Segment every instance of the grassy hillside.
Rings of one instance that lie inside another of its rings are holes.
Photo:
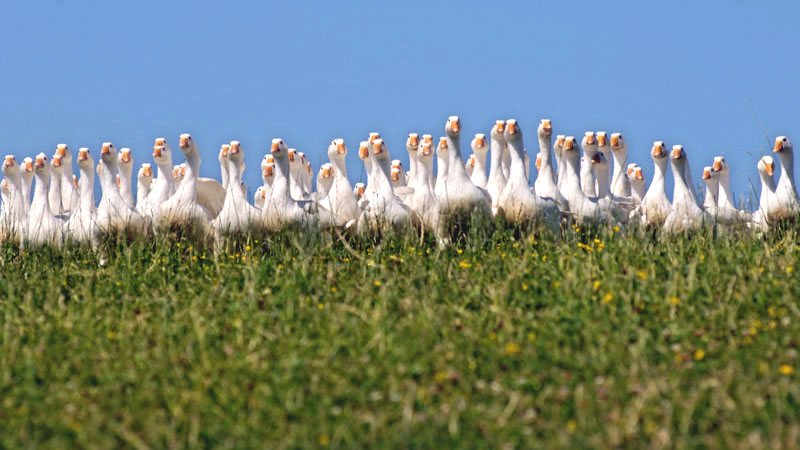
[[[415,239],[398,237],[379,244],[330,242],[303,235],[251,242],[217,255],[186,243],[139,243],[111,249],[103,267],[94,253],[78,250],[19,252],[6,246],[0,258],[0,447],[301,447],[475,447],[698,446],[755,447],[796,445],[800,438],[800,323],[797,232],[792,230],[766,239],[741,238],[624,236],[612,229],[593,236],[570,228],[562,238],[498,231],[443,252]]]

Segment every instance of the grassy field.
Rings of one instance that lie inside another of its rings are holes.
[[[765,239],[742,238],[625,236],[613,230],[592,235],[570,229],[562,236],[522,235],[504,229],[441,252],[412,238],[397,237],[379,244],[312,241],[310,236],[283,236],[215,254],[184,243],[138,243],[113,249],[102,268],[95,253],[78,250],[19,252],[6,246],[0,256],[0,448],[72,447],[427,447],[793,447],[800,443],[800,304],[798,232],[794,229]]]

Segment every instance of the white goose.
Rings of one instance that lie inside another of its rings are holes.
[[[607,199],[599,199],[586,196],[581,188],[580,169],[580,162],[581,158],[575,138],[570,135],[564,138],[563,155],[565,174],[563,193],[569,203],[570,213],[579,224],[588,221],[610,222],[615,220],[618,213],[612,206],[611,202]],[[591,148],[593,144],[587,144],[588,138],[583,137],[584,148],[589,147],[592,154],[596,153],[596,149]]]
[[[598,150],[591,158],[590,163],[592,165],[596,178],[597,198],[613,200],[613,196],[611,192],[610,183],[610,163],[604,153]]]
[[[654,162],[654,176],[642,202],[643,208],[644,219],[647,225],[654,226],[659,226],[663,225],[671,210],[671,204],[666,194],[666,171],[668,161],[664,141],[655,141],[651,150],[651,156]]]
[[[625,175],[625,171],[627,167],[627,144],[621,133],[613,133],[611,136],[611,149],[614,162],[613,174],[611,183],[612,189],[612,194],[616,197],[631,197],[630,183]]]
[[[288,157],[290,172],[289,174],[290,178],[290,192],[293,199],[297,201],[307,200],[308,198],[307,192],[305,191],[302,179],[304,167],[298,154],[297,150],[293,148],[288,148]]]
[[[735,207],[734,199],[730,184],[730,169],[723,156],[714,157],[713,169],[719,176],[719,189],[716,214],[715,218],[718,223],[731,224],[739,224],[749,222],[751,218],[748,213]]]
[[[353,194],[353,189],[350,183],[347,171],[346,158],[348,150],[343,139],[334,139],[328,147],[328,155],[333,172],[333,184],[328,195],[330,210],[336,219],[336,226],[343,226],[350,222],[355,223],[358,219],[360,212],[357,199]]]
[[[165,138],[157,138],[154,143],[153,158],[157,167],[157,176],[153,187],[147,197],[142,211],[142,215],[150,217],[154,215],[156,210],[174,194],[177,188],[173,171],[172,158],[172,151]]]
[[[229,184],[228,161],[228,155],[230,148],[230,144],[222,144],[218,156],[218,160],[220,164],[222,186],[226,193],[226,199],[227,197],[227,189]]]
[[[433,173],[433,153],[432,142],[422,142],[422,146],[418,148],[417,155],[415,184],[411,186],[415,189],[408,199],[407,204],[421,219],[424,229],[434,232],[439,237],[441,237],[441,230],[439,226],[439,203],[431,187],[430,179]]]
[[[78,166],[80,175],[79,184],[79,191],[80,201],[78,207],[74,210],[67,223],[67,233],[70,240],[79,244],[96,244],[96,227],[95,223],[96,209],[94,195],[94,181],[95,177],[94,162],[88,148],[80,148],[78,151]]]
[[[501,165],[503,173],[506,179],[508,179],[510,175],[510,169],[511,161],[510,150],[508,147],[507,141],[503,148],[502,154]]]
[[[62,159],[62,169],[61,192],[62,198],[61,205],[64,214],[70,214],[79,207],[80,199],[78,188],[75,186],[71,152],[66,144],[58,144],[56,152]]]
[[[491,199],[486,191],[474,185],[467,176],[461,154],[460,143],[461,124],[458,116],[452,116],[447,119],[445,130],[446,136],[445,141],[448,154],[448,169],[445,181],[441,192],[436,194],[440,204],[440,211],[445,221],[442,225],[446,228],[448,223],[455,222],[462,223],[474,216],[481,218],[491,217]],[[506,129],[506,139],[508,139],[508,133]]]
[[[595,175],[592,162],[597,152],[597,148],[594,133],[590,131],[585,133],[583,141],[584,142],[583,149],[584,153],[581,159],[580,175],[581,179],[581,188],[584,194],[589,198],[598,197],[596,186]]]
[[[670,233],[679,233],[698,229],[706,225],[713,225],[713,217],[698,206],[695,195],[691,192],[692,188],[687,181],[687,172],[690,172],[689,165],[683,146],[674,144],[671,156],[673,177],[675,181],[673,195],[672,208],[664,224],[664,231]]]
[[[556,174],[557,179],[556,180],[557,187],[559,191],[563,196],[563,184],[566,177],[566,171],[564,159],[564,152],[563,148],[566,135],[557,135],[553,148],[555,158],[557,163]]]
[[[25,157],[21,166],[21,175],[23,182],[23,199],[26,211],[26,214],[30,209],[31,202],[30,199],[30,195],[35,171],[33,158]]]
[[[538,174],[534,184],[534,190],[539,197],[555,201],[561,211],[569,211],[568,201],[561,193],[556,182],[555,172],[552,166],[552,152],[551,148],[552,126],[550,119],[542,119],[537,130],[540,150],[537,159],[536,167],[538,171]]]
[[[98,166],[98,174],[101,179],[102,196],[96,214],[96,228],[99,233],[108,234],[124,233],[129,237],[140,235],[144,229],[144,222],[141,215],[137,211],[130,207],[122,197],[116,182],[118,152],[110,142],[105,142],[101,148],[101,162]]]
[[[757,166],[761,182],[761,187],[759,199],[759,207],[753,214],[753,225],[755,229],[763,232],[768,230],[773,220],[774,211],[778,210],[780,206],[776,193],[776,185],[774,179],[774,161],[772,157],[767,155],[762,157],[759,161]]]
[[[201,161],[200,153],[190,134],[181,134],[179,141],[179,146],[186,159],[185,174],[183,179],[174,195],[164,202],[154,214],[154,226],[157,231],[162,233],[169,232],[177,228],[195,231],[202,237],[210,236],[210,221],[214,217],[198,202],[198,190],[197,186],[199,169]]]
[[[358,232],[377,231],[389,226],[395,229],[402,229],[411,226],[414,221],[413,213],[394,193],[390,179],[389,153],[382,139],[375,139],[372,144],[372,151],[369,156],[372,160],[372,175],[370,179],[375,183],[375,191],[369,199],[366,207],[359,218],[358,227]]]
[[[51,245],[57,247],[61,246],[63,239],[62,222],[53,214],[49,205],[48,187],[51,180],[50,165],[44,153],[39,153],[36,157],[34,165],[36,182],[33,200],[28,216],[28,226],[24,236],[26,245],[33,246]]]
[[[773,220],[780,220],[793,217],[800,213],[800,202],[794,180],[793,165],[793,145],[786,136],[781,136],[776,139],[773,152],[778,154],[781,160],[781,174],[776,189],[776,195],[778,199],[778,207],[773,216]]]
[[[486,188],[491,200],[492,214],[496,215],[498,210],[500,195],[508,181],[502,169],[502,159],[505,146],[505,121],[501,120],[497,120],[490,133],[491,139],[490,147],[491,149],[491,163],[488,182]]]
[[[27,217],[27,212],[24,205],[23,188],[24,190],[20,167],[14,155],[6,155],[2,166],[3,180],[3,187],[5,195],[0,210],[0,241],[9,240],[18,242],[22,242],[26,230],[28,226]]]
[[[416,185],[418,152],[419,146],[419,135],[416,133],[409,133],[406,146],[409,156],[409,165],[407,185],[412,186]]]
[[[709,166],[704,166],[702,174],[702,179],[706,186],[706,190],[704,198],[703,209],[709,213],[713,217],[717,217],[717,209],[719,193],[719,173],[714,171],[713,167]]]
[[[471,157],[473,160],[473,169],[470,175],[470,179],[474,185],[485,189],[488,183],[488,179],[486,171],[486,162],[489,146],[485,135],[481,133],[477,133],[474,137],[471,143],[473,153]]]
[[[254,206],[259,209],[263,209],[266,200],[270,195],[272,185],[274,178],[274,173],[275,163],[271,154],[267,154],[262,160],[261,166],[262,176],[262,185],[257,190],[254,196]]]
[[[645,181],[642,168],[636,165],[628,170],[628,177],[631,187],[632,195],[632,199],[636,205],[641,205],[643,199],[646,194],[645,187],[646,182]]]
[[[365,193],[365,199],[371,197],[375,191],[374,183],[371,181],[372,171],[372,160],[370,157],[370,148],[374,140],[380,138],[380,134],[376,132],[371,132],[367,141],[361,141],[359,145],[359,158],[363,161],[367,177]]]
[[[146,202],[146,199],[150,193],[153,179],[153,173],[151,164],[143,162],[137,175],[137,191],[135,207],[140,214],[144,215],[144,211],[143,209]]]
[[[305,210],[301,203],[292,198],[290,191],[290,164],[288,159],[289,149],[281,138],[272,139],[270,150],[275,163],[274,168],[274,175],[271,188],[262,210],[262,220],[269,231],[277,231],[285,227],[294,228],[310,226],[316,224],[316,217]]]
[[[52,161],[49,165],[50,181],[48,195],[48,201],[51,212],[56,216],[61,216],[63,212],[61,203],[62,199],[61,194],[61,184],[63,172],[62,159],[58,154],[55,154]]]
[[[555,201],[551,199],[547,201],[540,198],[530,188],[525,174],[522,131],[515,119],[506,120],[505,139],[510,151],[511,163],[509,175],[506,186],[500,195],[499,204],[499,211],[507,220],[519,224],[526,224],[536,220],[541,217],[549,219],[555,218],[558,212]]]
[[[406,186],[406,172],[401,161],[399,160],[393,160],[391,163],[391,180],[393,188],[400,188]]]
[[[176,188],[179,188],[185,176],[186,172],[186,164],[184,163],[173,166],[173,176]]]
[[[231,141],[227,155],[229,183],[223,207],[218,216],[214,220],[212,224],[218,242],[224,235],[243,233],[261,228],[261,212],[249,203],[241,188],[243,163],[244,154],[239,141]]]
[[[130,208],[135,206],[135,201],[132,190],[132,176],[134,160],[130,148],[123,148],[119,150],[118,159],[119,183],[120,194]]]
[[[434,186],[434,192],[438,199],[445,191],[445,186],[449,169],[450,160],[447,139],[444,137],[440,137],[439,143],[436,150],[437,156],[437,173]]]
[[[361,182],[357,182],[356,184],[355,182],[353,189],[353,193],[356,197],[359,202],[364,195],[365,194],[366,186],[365,184]]]

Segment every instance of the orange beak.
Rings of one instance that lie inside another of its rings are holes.
[[[150,166],[146,166],[143,168],[143,172],[144,176],[148,177],[152,177],[153,175],[152,169]]]
[[[611,139],[611,144],[614,148],[615,147],[619,146],[619,137],[617,136],[612,136]]]
[[[238,154],[240,150],[240,144],[237,142],[233,142],[235,143],[230,144],[230,153],[233,154]]]
[[[771,176],[775,175],[774,174],[774,163],[766,163],[765,165],[766,173]]]
[[[679,148],[673,148],[672,153],[672,159],[676,159],[676,160],[681,158],[681,149]]]
[[[54,167],[61,167],[61,158],[54,158],[53,163],[52,163]]]
[[[222,156],[223,158],[227,157],[230,149],[230,145],[229,144],[225,144],[221,146],[221,150]]]
[[[439,143],[439,148],[442,149],[448,149],[448,146],[446,138],[442,137],[441,136]]]
[[[79,151],[78,158],[79,161],[84,161],[88,160],[88,152],[84,150],[80,150],[82,151]]]
[[[266,197],[266,190],[263,190],[262,188],[261,195],[262,199],[265,199]]]
[[[110,146],[107,144],[103,144],[101,148],[101,155],[106,154],[108,154],[110,151]]]
[[[181,136],[179,139],[179,146],[182,148],[188,147],[188,137],[186,136]]]
[[[411,133],[413,134],[409,134],[408,141],[409,141],[409,145],[413,147],[418,147],[419,143],[419,139],[417,134],[415,133]]]
[[[263,177],[269,177],[273,176],[273,166],[271,165],[266,165],[263,169],[262,173]]]
[[[549,119],[543,119],[542,122],[542,129],[545,131],[552,131],[552,127],[551,122]]]
[[[452,119],[450,125],[451,132],[456,133],[457,133],[461,130],[460,124],[460,120],[458,119]]]
[[[25,169],[27,172],[31,172],[34,170],[33,163],[30,161],[26,161],[25,164]]]
[[[73,177],[73,183],[76,189],[79,189],[79,185],[77,177],[74,174]]]
[[[270,149],[272,153],[280,152],[280,148],[279,143],[273,142]]]
[[[365,159],[369,156],[369,152],[368,145],[360,145],[359,150],[359,156],[361,159]]]
[[[35,160],[35,167],[38,168],[42,168],[45,166],[43,158],[41,158],[37,157]]]
[[[163,147],[159,145],[155,145],[157,146],[154,146],[153,157],[161,157]]]
[[[572,139],[565,139],[564,146],[564,150],[570,151],[573,150],[574,144],[574,140]]]
[[[501,134],[504,132],[505,128],[505,121],[501,120],[497,120],[496,123],[495,128],[497,132],[497,133]]]
[[[594,135],[592,134],[586,134],[585,136],[587,145],[590,145],[595,143]]]
[[[359,186],[358,189],[358,194],[359,196],[363,196],[365,192],[365,187],[363,186]]]
[[[485,144],[484,137],[481,136],[477,136],[475,139],[476,147],[479,148],[483,148]]]
[[[123,163],[128,163],[131,161],[131,157],[129,152],[125,152],[121,154],[121,157],[120,157]]]
[[[118,173],[116,176],[116,182],[119,188],[120,185],[121,187],[121,179]]]
[[[431,143],[424,143],[422,149],[422,155],[425,156],[430,156],[432,153],[432,148]]]
[[[62,146],[58,146],[60,147],[57,147],[56,154],[62,157],[62,158],[65,157],[66,153],[66,148]]]
[[[423,143],[427,143],[432,145],[433,141],[432,140],[432,136],[430,135],[423,135]]]
[[[722,162],[718,160],[715,160],[713,164],[713,170],[717,172],[721,171],[722,169]]]
[[[661,144],[657,144],[653,146],[652,155],[655,156],[659,157],[662,155],[663,151]]]
[[[322,169],[322,177],[325,178],[330,178],[331,174],[331,170],[327,167]]]
[[[634,179],[638,180],[642,180],[644,179],[643,174],[641,170],[635,170],[634,173]]]
[[[707,169],[704,169],[702,174],[702,178],[703,180],[707,180],[711,178],[711,171]]]
[[[5,165],[9,167],[13,167],[14,165],[14,158],[10,156],[7,156],[5,159]]]
[[[166,139],[164,138],[157,138],[155,139],[155,143],[154,145],[160,146],[164,146],[166,143]]]
[[[290,162],[294,162],[295,160],[295,151],[290,151],[288,154],[288,158]]]
[[[186,167],[182,165],[180,168],[180,173],[182,177],[185,176],[186,168]]]
[[[598,134],[597,137],[598,145],[601,146],[605,146],[606,144],[606,136],[603,134]]]
[[[556,142],[556,146],[561,147],[565,146],[564,145],[565,138],[562,136],[561,136],[557,138]]]
[[[382,143],[380,142],[373,142],[373,153],[376,154],[381,154],[382,152]]]
[[[781,152],[783,149],[783,145],[781,140],[776,140],[773,150],[773,152]]]
[[[394,181],[398,181],[399,179],[399,175],[400,175],[398,171],[392,171],[391,174],[391,180]]]
[[[336,144],[336,150],[338,154],[346,154],[346,148],[344,142],[341,141]]]

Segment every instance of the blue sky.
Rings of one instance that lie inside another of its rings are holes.
[[[648,152],[653,140],[684,144],[696,179],[715,154],[724,154],[731,165],[737,195],[750,194],[749,177],[758,188],[756,162],[779,133],[799,140],[797,26],[800,4],[741,2],[572,2],[469,2],[404,2],[403,6],[363,2],[226,2],[208,6],[203,2],[86,2],[44,1],[7,4],[0,19],[0,90],[0,153],[23,157],[43,151],[53,153],[58,142],[90,147],[95,157],[103,140],[132,148],[137,163],[150,162],[153,139],[162,135],[174,144],[180,132],[191,132],[203,153],[202,175],[220,177],[216,155],[220,144],[238,138],[243,144],[248,165],[244,181],[253,187],[260,183],[259,163],[272,137],[280,137],[309,156],[316,170],[323,161],[328,143],[338,136],[347,139],[351,182],[363,175],[355,150],[370,130],[382,133],[394,158],[407,159],[404,143],[408,131],[441,135],[447,115],[458,114],[467,133],[488,132],[495,118],[518,118],[526,134],[528,150],[536,149],[535,128],[540,118],[552,118],[555,132],[579,136],[586,130],[623,131],[629,144],[629,159],[643,165],[648,182],[653,168]]]

